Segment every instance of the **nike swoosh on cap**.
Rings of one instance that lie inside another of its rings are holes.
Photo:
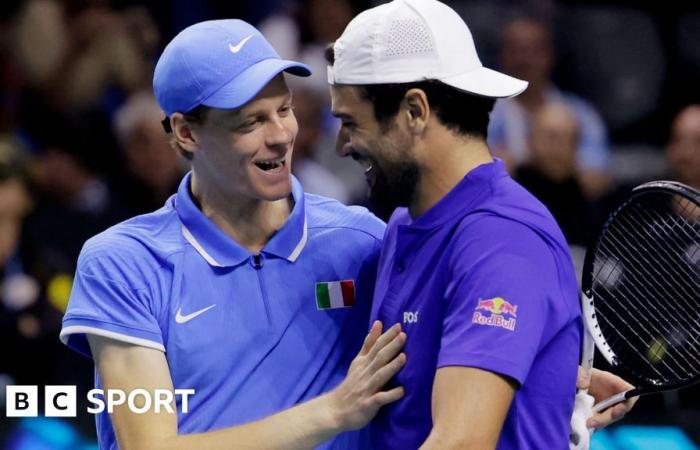
[[[245,38],[241,40],[238,44],[234,46],[230,43],[229,44],[229,50],[233,53],[235,54],[239,52],[249,39],[250,40],[253,36],[254,35],[250,35]]]
[[[216,306],[216,303],[207,307],[194,312],[187,315],[182,315],[181,308],[179,308],[176,314],[175,321],[179,324],[183,324],[195,318]]]

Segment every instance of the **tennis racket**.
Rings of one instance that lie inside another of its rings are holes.
[[[596,242],[587,252],[582,275],[582,308],[585,326],[582,368],[589,375],[593,363],[594,345],[617,373],[633,384],[635,388],[612,397],[592,407],[594,412],[600,412],[631,397],[687,387],[700,381],[700,192],[678,182],[658,181],[639,185],[608,218]],[[587,448],[589,436],[571,434],[571,448]],[[576,396],[579,403],[586,394],[585,390]]]

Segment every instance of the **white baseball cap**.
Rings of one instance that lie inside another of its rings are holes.
[[[466,92],[486,97],[501,98],[517,96],[527,88],[527,82],[484,67],[478,57],[471,32],[464,21],[453,9],[436,0],[395,0],[362,12],[351,21],[333,47],[335,59],[333,65],[328,67],[328,83],[333,84],[364,85],[372,84],[405,83],[434,79]]]

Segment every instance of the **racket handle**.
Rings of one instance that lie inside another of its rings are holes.
[[[589,448],[593,430],[589,429],[586,424],[588,418],[593,415],[593,410],[594,398],[587,394],[587,390],[579,390],[575,398],[574,411],[571,420],[571,429],[569,439],[569,450],[588,450]]]
[[[590,315],[596,314],[592,308],[592,300],[586,294],[582,292],[581,295],[582,306],[584,321],[582,340],[581,367],[586,377],[589,378],[593,365],[595,350],[595,345],[590,323],[585,319]]]
[[[574,408],[570,423],[569,450],[588,450],[593,430],[589,429],[586,425],[587,420],[593,415],[593,410],[594,398],[588,394],[588,389],[578,389],[575,399]],[[584,377],[590,381],[590,377],[593,363],[595,348],[594,341],[586,322],[584,322],[581,361],[581,369]],[[581,293],[582,307],[585,315],[592,305],[592,301],[587,297],[585,293]]]
[[[593,411],[597,413],[601,412],[608,408],[624,401],[633,396],[634,395],[629,395],[634,389],[622,392],[610,397],[598,404],[594,406]]]

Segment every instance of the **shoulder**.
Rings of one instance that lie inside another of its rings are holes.
[[[134,217],[111,227],[86,241],[81,251],[78,261],[78,272],[83,274],[117,280],[128,278],[132,280],[137,278],[144,279],[151,273],[161,267],[170,256],[183,250],[180,223],[173,209],[167,205],[152,213]]]
[[[515,252],[524,249],[531,251],[535,249],[546,249],[546,244],[540,233],[529,226],[517,220],[489,212],[479,212],[465,217],[459,224],[457,229],[456,238],[462,246],[469,246],[488,247],[500,249],[506,248],[510,252]]]
[[[386,224],[365,208],[360,206],[347,206],[335,200],[322,196],[306,193],[305,198],[309,230],[331,230],[350,235],[365,236],[375,241],[381,241],[385,232]]]
[[[487,211],[469,215],[459,223],[451,243],[450,264],[455,275],[462,273],[509,273],[508,277],[533,276],[538,273],[556,268],[559,257],[557,253],[559,246],[551,244],[552,238],[546,235],[546,231],[536,228],[509,217]]]

